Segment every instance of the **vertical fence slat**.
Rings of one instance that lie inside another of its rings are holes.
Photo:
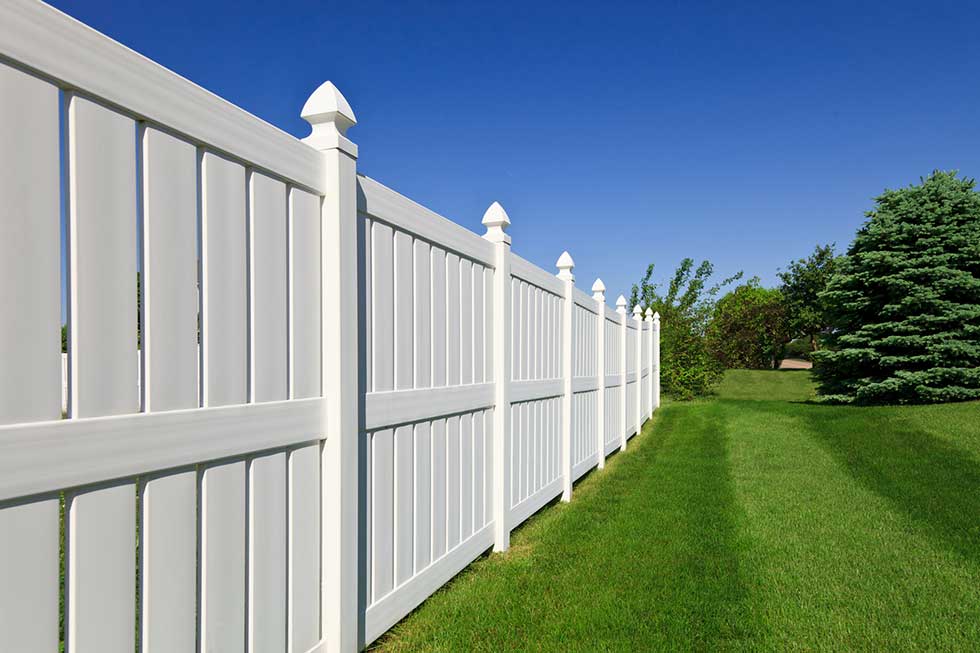
[[[373,221],[363,214],[358,214],[358,251],[364,259],[359,262],[358,268],[364,283],[359,282],[363,289],[359,298],[359,307],[363,311],[361,328],[365,331],[363,338],[365,368],[363,372],[364,376],[363,383],[366,393],[374,390],[373,368],[374,364],[373,335],[374,331],[373,322]],[[327,308],[325,299],[322,307]]]
[[[56,651],[58,646],[59,540],[59,501],[54,499],[0,509],[0,577],[3,581],[0,585],[0,651]]]
[[[448,453],[446,419],[437,419],[432,422],[431,442],[432,452],[432,560],[436,560],[446,553],[447,531],[447,457]]]
[[[136,296],[136,134],[133,120],[75,95],[69,105],[70,254],[71,406],[73,416],[86,417],[137,412],[139,408],[137,389]]]
[[[198,405],[197,296],[197,178],[196,147],[151,127],[143,129],[143,298],[143,330],[142,337],[144,406],[147,412],[191,408]]]
[[[68,515],[67,603],[68,617],[67,650],[77,653],[131,653],[134,647],[135,609],[135,513],[136,490],[132,484],[123,484],[115,487],[84,492],[69,496]]]
[[[0,306],[7,307],[0,317],[0,424],[59,418],[61,404],[59,332],[60,328],[59,173],[59,153],[58,90],[52,85],[0,63],[0,97],[17,99],[0,102],[0,206]]]
[[[287,244],[286,187],[284,183],[257,172],[252,172],[249,181],[249,218],[251,346],[250,369],[252,401],[259,402],[283,400],[287,398],[288,371],[287,366],[287,283],[288,279]]]
[[[401,390],[414,388],[414,278],[414,249],[411,235],[398,230],[394,237],[394,315],[395,345],[393,361],[395,366],[394,389]]]
[[[461,481],[460,496],[461,513],[460,518],[461,541],[465,541],[473,533],[473,442],[472,419],[471,414],[460,415],[460,477]]]
[[[415,533],[414,540],[415,562],[415,572],[417,573],[429,565],[431,552],[431,499],[432,495],[431,444],[430,423],[422,422],[415,425],[414,500],[413,512],[415,517]]]
[[[320,544],[320,510],[319,445],[311,445],[288,452],[288,602],[288,621],[287,630],[288,652],[293,653],[304,653],[314,646],[320,637],[319,629],[320,599],[319,594],[321,569],[319,556]]]
[[[473,302],[472,275],[473,265],[471,261],[462,258],[460,265],[459,275],[460,281],[460,339],[461,351],[460,355],[461,371],[460,384],[469,384],[473,382]]]
[[[495,333],[494,322],[495,309],[494,302],[494,278],[495,270],[486,267],[484,277],[484,316],[485,334],[484,338],[485,348],[485,381],[492,382],[495,378],[494,337]],[[505,328],[510,325],[504,324]]]
[[[460,257],[450,252],[446,257],[447,305],[447,341],[448,345],[447,362],[447,385],[460,385],[461,365],[460,342],[461,332],[460,270],[461,266]]]
[[[307,398],[321,395],[321,252],[320,197],[295,188],[290,190],[291,286],[290,319],[291,380],[290,387],[291,398]]]
[[[211,652],[239,652],[245,649],[245,569],[246,561],[245,462],[236,462],[207,468],[203,473],[201,488],[201,579],[200,619],[201,650]]]
[[[431,284],[432,294],[431,299],[432,321],[432,386],[437,387],[445,386],[447,382],[447,354],[448,350],[447,333],[448,317],[446,293],[446,252],[440,248],[433,246],[431,250]]]
[[[0,98],[17,98],[17,102],[0,101],[0,198],[0,305],[17,309],[2,312],[0,324],[0,424],[59,418],[61,405],[59,326],[60,279],[59,274],[59,157],[58,90],[52,85],[0,63]],[[0,632],[0,651],[54,651],[58,645],[58,501],[54,499],[0,509]]]
[[[373,391],[391,391],[394,386],[394,321],[393,232],[389,226],[375,222],[372,227],[372,317]]]
[[[375,601],[389,593],[394,588],[394,464],[394,436],[391,428],[374,432],[372,439],[372,504],[371,508],[373,549],[371,553],[373,562],[371,575],[373,583],[372,593]]]
[[[485,268],[474,264],[473,273],[473,359],[473,383],[482,383],[486,381],[485,374],[486,364],[485,329],[484,295],[485,283]]]
[[[287,495],[286,484],[286,453],[278,453],[254,458],[249,464],[248,537],[248,650],[273,652],[285,650],[286,642],[287,551],[286,518]]]
[[[141,558],[141,611],[142,653],[162,653],[194,649],[196,633],[197,532],[196,513],[197,491],[196,474],[192,471],[151,478],[146,481],[142,493]]]
[[[452,416],[447,419],[447,458],[448,475],[447,539],[447,550],[453,549],[460,541],[461,503],[461,497],[460,416]]]
[[[203,376],[204,406],[215,406],[246,403],[248,375],[246,247],[246,178],[243,166],[206,151],[202,163],[202,208],[203,324]]]
[[[415,299],[414,314],[414,388],[429,388],[432,383],[432,366],[431,291],[431,276],[430,245],[424,241],[416,240],[414,244],[414,283],[413,294]]]
[[[404,425],[395,429],[394,441],[395,451],[394,481],[395,485],[395,523],[394,527],[395,555],[395,586],[401,585],[412,577],[414,570],[414,468],[414,434],[412,425]]]
[[[474,492],[473,503],[474,509],[473,524],[476,532],[486,524],[485,509],[485,470],[484,413],[480,411],[473,414],[473,455],[474,461],[473,466],[474,480],[473,484]]]

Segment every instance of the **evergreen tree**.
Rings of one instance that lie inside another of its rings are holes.
[[[935,172],[916,186],[883,192],[858,234],[821,297],[831,314],[832,350],[813,353],[820,393],[832,401],[863,403],[912,403],[958,401],[980,398],[980,199],[973,180],[957,178],[956,173]]]

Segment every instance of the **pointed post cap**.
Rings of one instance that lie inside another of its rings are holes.
[[[653,316],[653,309],[649,307],[648,307],[645,312],[645,316],[647,320],[652,320]]]
[[[574,261],[568,252],[564,251],[559,258],[555,266],[560,270],[557,276],[560,279],[574,281],[574,277],[572,271],[574,268]]]
[[[301,117],[311,125],[313,131],[303,141],[319,150],[339,148],[356,156],[356,146],[345,137],[346,130],[357,123],[354,113],[346,99],[331,81],[325,81],[308,98],[301,112]]]
[[[620,295],[617,299],[616,304],[617,308],[617,312],[620,313],[625,314],[626,312],[627,301],[623,295]]]
[[[659,312],[654,312],[653,316],[653,320],[656,325],[659,325],[660,321],[660,316]]]
[[[633,306],[633,315],[637,320],[642,319],[643,309],[641,305],[637,304]]]
[[[487,229],[483,237],[491,242],[495,243],[500,242],[510,244],[511,240],[510,236],[506,234],[506,230],[511,223],[508,215],[499,202],[494,201],[486,211],[483,216],[482,223]]]
[[[592,286],[593,298],[598,301],[604,301],[605,297],[604,295],[606,288],[600,277],[599,279],[598,277]]]

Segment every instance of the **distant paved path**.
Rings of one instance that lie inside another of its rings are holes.
[[[796,359],[785,359],[781,361],[780,369],[812,369],[812,363],[804,360]]]

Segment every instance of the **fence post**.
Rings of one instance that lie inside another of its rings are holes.
[[[643,403],[642,378],[642,350],[643,324],[642,320],[643,308],[638,304],[633,307],[633,318],[636,324],[637,335],[636,340],[635,362],[636,380],[636,402],[635,406],[636,434],[639,435],[644,420],[642,419]]]
[[[627,340],[628,335],[627,326],[627,301],[624,296],[620,295],[617,300],[617,306],[616,310],[620,318],[620,333],[619,370],[621,387],[619,413],[620,417],[621,445],[620,450],[625,452],[627,445]]]
[[[362,638],[360,633],[358,541],[359,452],[360,440],[359,405],[362,379],[359,370],[356,165],[357,146],[345,136],[347,129],[357,123],[350,105],[332,83],[327,80],[312,94],[303,107],[301,115],[312,127],[312,133],[303,141],[322,153],[325,176],[324,184],[325,194],[321,206],[321,388],[324,398],[323,434],[325,439],[321,455],[321,617],[324,649],[332,653],[359,650]]]
[[[567,251],[564,251],[556,263],[559,272],[556,276],[564,283],[564,296],[562,326],[562,365],[563,385],[561,451],[561,468],[563,477],[562,488],[562,502],[570,502],[572,497],[572,382],[574,373],[573,364],[575,331],[574,326],[574,276],[571,272],[574,268],[574,261]]]
[[[652,418],[655,406],[654,399],[654,394],[655,390],[654,385],[655,370],[654,365],[654,339],[653,308],[647,307],[645,314],[645,320],[649,325],[647,333],[648,345],[647,349],[648,359],[648,373],[650,377],[649,389],[647,399],[647,419]]]
[[[487,229],[484,238],[494,244],[493,309],[493,371],[495,404],[493,415],[493,484],[494,551],[502,552],[509,548],[509,514],[510,502],[509,465],[510,456],[509,437],[511,426],[510,386],[512,381],[511,358],[511,261],[510,257],[511,239],[506,230],[510,223],[509,217],[500,204],[495,201],[484,214],[482,223]]]
[[[658,409],[661,403],[661,382],[660,369],[661,365],[660,356],[660,329],[661,331],[660,317],[658,312],[654,312],[652,329],[653,331],[653,352],[652,356],[653,390],[653,410]]]
[[[597,394],[597,442],[598,469],[603,469],[605,464],[605,345],[605,333],[606,327],[605,320],[605,287],[601,279],[597,278],[592,287],[593,297],[597,305]]]

